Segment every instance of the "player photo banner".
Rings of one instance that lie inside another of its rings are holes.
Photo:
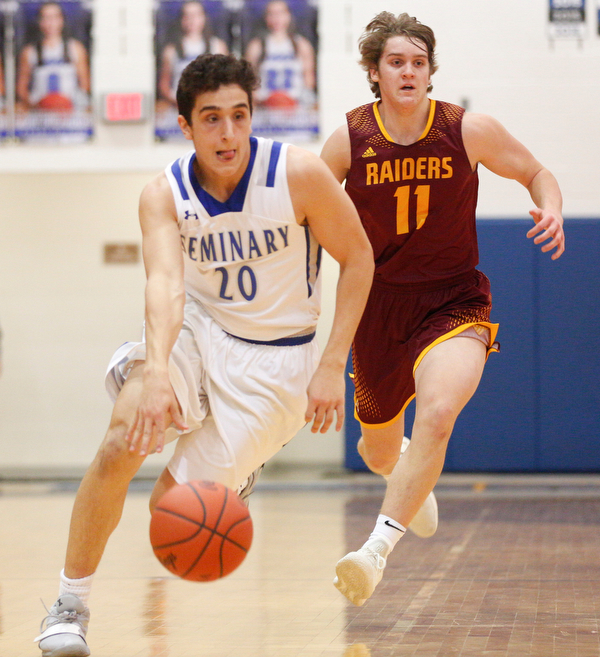
[[[7,81],[5,73],[6,69],[6,40],[5,36],[6,30],[5,10],[6,12],[5,2],[0,5],[0,142],[5,140],[12,136],[12,132],[9,119],[7,95]]]
[[[571,38],[574,39],[583,39],[585,35],[585,0],[549,0],[549,35],[551,39]]]
[[[232,51],[232,28],[235,12],[229,8],[223,0],[160,0],[156,3],[155,14],[156,89],[155,136],[159,141],[166,141],[184,139],[177,121],[176,91],[179,78],[186,65],[196,57],[204,53],[227,54]]]
[[[317,74],[317,10],[315,4],[307,0],[246,0],[241,17],[242,54],[255,67],[262,84],[255,94],[255,110],[253,120],[254,134],[292,140],[308,140],[318,138]]]
[[[90,92],[91,11],[88,0],[62,0],[58,1],[20,0],[15,6],[14,15],[10,17],[14,28],[14,135],[17,140],[59,143],[78,143],[90,139],[93,133],[93,119]]]
[[[157,0],[155,16],[156,33],[155,40],[157,65],[156,90],[155,137],[161,141],[184,139],[177,123],[178,115],[175,96],[178,80],[185,66],[197,56],[204,53],[234,53],[249,59],[262,81],[254,96],[253,130],[255,135],[302,141],[318,137],[318,117],[316,71],[317,41],[317,17],[316,0],[171,0]]]

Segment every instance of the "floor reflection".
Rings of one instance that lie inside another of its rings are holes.
[[[150,653],[151,657],[169,657],[169,647],[167,639],[168,630],[166,617],[167,597],[167,581],[163,578],[148,579],[146,596],[144,604],[143,616],[145,621],[144,626],[144,635],[150,639]]]

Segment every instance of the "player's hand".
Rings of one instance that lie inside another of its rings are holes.
[[[534,244],[540,244],[544,243],[541,248],[542,252],[547,252],[553,249],[556,249],[551,257],[554,261],[561,256],[565,249],[565,239],[563,227],[563,218],[559,215],[539,208],[529,211],[536,225],[528,231],[527,235],[528,239],[534,237]]]
[[[340,431],[343,425],[344,417],[344,399],[345,389],[343,369],[329,367],[321,363],[313,376],[308,388],[308,404],[305,416],[305,421],[312,424],[311,431],[315,433],[319,432],[324,433],[328,430],[337,414],[336,430]]]
[[[163,376],[145,373],[142,394],[134,419],[126,434],[126,439],[130,446],[130,452],[138,451],[140,455],[144,456],[151,452],[161,452],[164,446],[166,429],[173,423],[180,430],[184,431],[189,430],[181,414],[175,394],[167,376]]]

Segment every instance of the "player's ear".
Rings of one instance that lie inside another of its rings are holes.
[[[379,82],[378,73],[378,69],[375,67],[369,69],[369,75],[371,80],[375,82]]]
[[[192,132],[191,127],[183,115],[178,115],[178,123],[183,134],[186,139],[192,140]]]

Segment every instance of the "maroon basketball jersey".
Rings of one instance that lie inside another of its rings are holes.
[[[464,109],[453,104],[431,100],[428,124],[421,138],[413,144],[406,146],[395,143],[386,131],[378,111],[378,102],[358,107],[347,114],[351,146],[351,166],[346,182],[346,190],[354,202],[373,247],[376,267],[375,276],[378,280],[404,285],[452,278],[472,270],[478,264],[478,254],[475,219],[478,185],[478,174],[472,171],[462,140],[461,128]]]

